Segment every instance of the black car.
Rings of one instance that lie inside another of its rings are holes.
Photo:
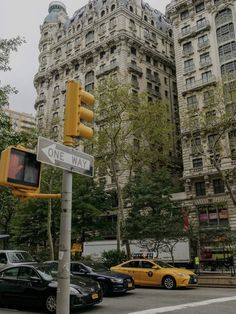
[[[23,265],[17,266],[8,267],[0,271],[0,304],[12,306],[21,306],[22,304],[31,307],[43,308],[49,313],[55,313],[56,309],[56,303],[57,283],[56,279],[52,276],[50,268],[49,268],[44,265]],[[76,309],[80,307],[90,306],[98,303],[102,301],[102,291],[100,286],[97,282],[90,280],[83,280],[76,278],[70,280],[70,309]]]
[[[105,270],[95,264],[87,266],[83,263],[79,262],[75,262],[71,261],[71,275],[75,277],[79,276],[85,277],[95,280],[99,283],[102,288],[104,297],[110,295],[117,293],[124,293],[135,288],[134,282],[131,276],[124,274],[119,273]],[[50,266],[56,270],[58,266],[58,261],[49,261],[44,263]]]

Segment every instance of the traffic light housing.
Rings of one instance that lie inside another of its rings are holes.
[[[10,146],[1,152],[0,169],[0,185],[8,186],[17,189],[31,191],[35,193],[39,192],[40,188],[41,163],[36,160],[36,154],[29,151],[22,147],[16,146]]]
[[[66,102],[64,122],[64,144],[69,145],[73,145],[73,138],[82,137],[90,140],[93,135],[93,128],[84,125],[81,121],[93,122],[94,115],[92,111],[87,109],[82,106],[82,104],[91,105],[95,104],[95,99],[93,95],[83,90],[82,89],[80,84],[74,80],[72,80],[67,83],[66,98]]]

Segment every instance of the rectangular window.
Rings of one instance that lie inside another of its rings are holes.
[[[214,194],[224,193],[225,191],[224,186],[224,182],[220,179],[213,179],[213,184]]]
[[[207,72],[202,73],[202,80],[203,82],[207,82],[211,80],[212,78],[212,72],[211,71],[207,71]]]
[[[195,6],[195,12],[197,13],[204,10],[205,8],[204,2],[202,2],[198,4]]]
[[[184,11],[180,13],[181,20],[183,20],[189,17],[189,11],[187,10]]]
[[[192,52],[193,49],[192,44],[191,42],[186,42],[188,43],[183,44],[183,51],[184,53],[188,53]]]
[[[192,96],[187,97],[187,105],[189,110],[196,109],[197,107],[197,97],[196,95],[192,95]]]
[[[191,77],[187,79],[186,80],[186,84],[187,86],[191,86],[194,85],[195,81],[195,77]]]
[[[196,182],[195,185],[196,196],[202,196],[206,195],[205,182],[203,181],[199,181],[201,182]]]
[[[192,154],[200,154],[202,153],[201,138],[199,137],[195,137],[191,142],[191,146]]]
[[[183,27],[181,30],[182,35],[186,35],[186,34],[190,33],[190,25],[186,25],[188,26]]]
[[[210,63],[210,55],[208,51],[207,53],[201,54],[200,57],[200,65],[206,65]]]
[[[201,227],[207,227],[219,225],[220,226],[227,226],[228,224],[228,210],[222,205],[205,205],[201,206],[198,206],[198,211],[199,223]]]
[[[185,69],[190,68],[192,68],[194,65],[193,59],[189,59],[185,61],[184,62],[184,67]]]
[[[194,167],[195,169],[198,168],[202,168],[203,167],[203,163],[202,158],[196,158],[192,160],[193,165],[193,169]]]
[[[203,35],[203,36],[198,37],[198,44],[200,45],[204,43],[208,42],[208,38],[207,35]]]
[[[206,24],[206,18],[204,18],[206,17],[202,18],[198,20],[197,19],[196,26],[197,24],[197,29],[198,29],[205,26]]]

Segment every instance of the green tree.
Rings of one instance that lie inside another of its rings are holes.
[[[94,180],[93,178],[85,177],[86,176],[75,175],[73,179],[72,216],[72,239],[78,240],[83,242],[96,236],[96,234],[101,235],[105,229],[109,228],[108,224],[104,220],[102,215],[111,209],[111,199],[109,194],[105,192],[104,186],[99,186]]]
[[[149,171],[143,172],[130,183],[127,192],[129,196],[131,209],[125,223],[125,231],[129,239],[134,240],[139,240],[141,246],[145,246],[152,251],[155,250],[157,255],[164,246],[170,248],[170,252],[173,245],[173,243],[187,236],[184,230],[183,219],[180,208],[172,202],[171,195],[173,191],[171,175],[166,168],[162,168],[155,172]]]
[[[134,95],[131,91],[130,86],[119,81],[109,77],[101,82],[98,86],[96,92],[96,98],[98,105],[95,112],[97,116],[96,120],[97,128],[95,143],[96,164],[98,171],[98,177],[110,176],[112,180],[112,187],[116,190],[118,204],[117,207],[117,250],[120,251],[121,239],[125,240],[121,233],[122,227],[124,223],[124,198],[123,187],[137,171],[144,167],[155,169],[159,166],[169,162],[170,140],[171,129],[168,116],[167,104],[159,101],[148,101],[148,94]]]

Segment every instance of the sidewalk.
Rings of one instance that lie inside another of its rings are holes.
[[[236,276],[232,276],[230,271],[224,272],[211,271],[207,272],[208,271],[202,271],[199,276],[198,279],[198,284],[199,286],[212,287],[225,287],[236,288]]]

